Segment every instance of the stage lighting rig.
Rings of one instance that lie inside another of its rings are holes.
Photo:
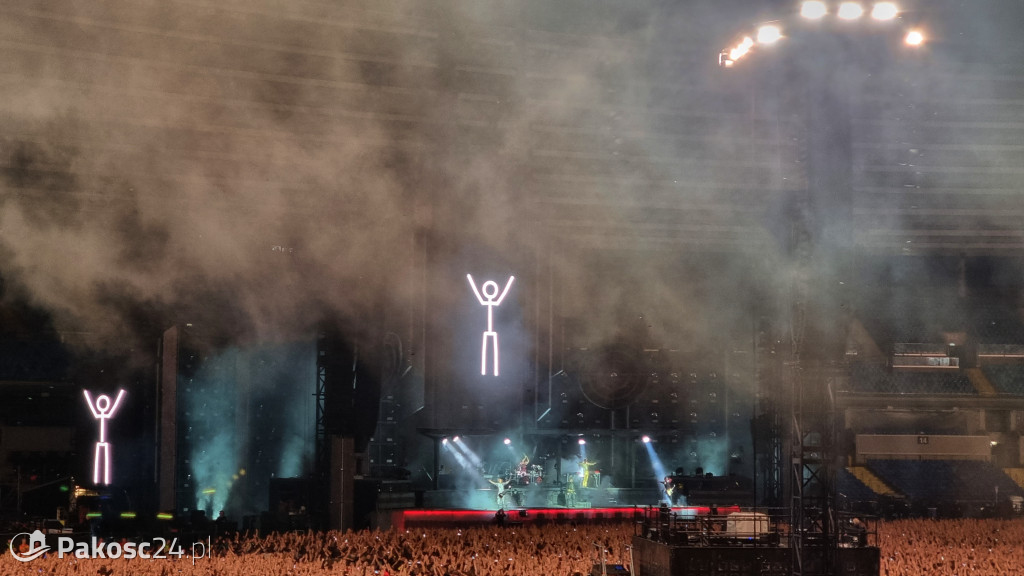
[[[889,2],[878,2],[872,7],[871,16],[874,20],[886,21],[895,19],[899,15],[899,10],[895,3]]]
[[[807,0],[801,4],[801,9],[800,13],[801,17],[811,20],[816,20],[825,17],[828,13],[828,8],[825,2],[820,0]]]
[[[925,39],[923,33],[920,31],[915,29],[909,31],[905,37],[905,43],[910,46],[919,46],[923,44]]]
[[[756,41],[758,44],[767,45],[775,43],[782,38],[781,28],[774,24],[765,24],[758,28],[756,36]]]
[[[837,11],[837,17],[842,20],[855,20],[860,18],[864,13],[864,7],[858,2],[853,2],[847,1],[840,4]]]
[[[827,2],[823,0],[806,0],[800,4],[798,13],[780,19],[761,23],[747,33],[741,35],[734,44],[719,52],[719,66],[731,68],[759,47],[768,47],[786,39],[787,36],[798,35],[800,27],[819,26],[828,21],[837,22],[834,33],[847,33],[867,24],[856,24],[865,21],[881,25],[899,25],[901,10],[896,3],[888,1],[870,3],[848,0],[837,2]],[[904,44],[913,47],[921,46],[924,42],[924,36],[919,30],[908,30],[904,38]]]

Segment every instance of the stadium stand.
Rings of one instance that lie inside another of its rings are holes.
[[[845,392],[877,394],[918,394],[941,395],[975,395],[977,392],[967,375],[958,370],[937,372],[892,371],[883,365],[875,363],[857,363],[850,366],[850,375]]]
[[[992,502],[1001,498],[1024,495],[1024,491],[1000,469],[987,462],[976,461],[912,460],[870,460],[867,466],[888,484],[915,502]]]
[[[1024,365],[1006,364],[982,365],[982,369],[998,393],[1003,394],[1020,395],[1024,395]]]
[[[870,488],[846,468],[840,468],[837,472],[837,476],[836,483],[840,498],[844,497],[851,502],[866,502],[876,500],[881,496]]]

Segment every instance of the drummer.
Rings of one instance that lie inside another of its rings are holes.
[[[530,460],[527,454],[524,453],[523,457],[520,461],[517,468],[517,475],[521,477],[525,477],[528,473],[528,467]]]

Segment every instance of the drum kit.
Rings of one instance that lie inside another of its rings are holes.
[[[522,486],[534,484],[534,485],[543,483],[543,470],[541,466],[537,465],[519,466],[510,482],[513,484]]]
[[[503,494],[499,494],[499,501],[503,501],[506,505],[522,506],[524,500],[522,491],[520,488],[524,486],[537,485],[543,483],[542,472],[542,467],[537,465],[520,466],[513,473],[509,474],[510,478],[506,483],[509,487]]]

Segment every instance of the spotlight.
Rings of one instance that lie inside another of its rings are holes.
[[[641,441],[645,444],[647,444],[651,442],[651,438],[649,436],[645,435],[643,437],[642,435]]]
[[[844,2],[839,5],[837,15],[840,19],[849,20],[854,20],[859,18],[863,15],[864,10],[861,4],[857,2]]]
[[[918,46],[922,45],[924,41],[924,37],[923,33],[918,30],[912,30],[908,32],[905,38],[905,44],[912,46]]]
[[[777,25],[769,24],[759,26],[756,37],[759,44],[772,44],[779,40],[782,36],[781,30]]]
[[[459,436],[454,436],[452,440],[454,442],[459,442],[460,438]]]
[[[892,2],[877,2],[873,7],[871,13],[871,17],[876,20],[893,20],[898,14],[898,7]]]
[[[504,438],[503,442],[506,446],[511,444],[511,442],[510,438]]]
[[[749,37],[745,37],[738,46],[730,50],[727,58],[732,61],[737,61],[749,52],[750,48],[754,45],[754,41]]]
[[[820,0],[808,0],[802,3],[800,13],[801,16],[808,19],[819,19],[825,16],[828,11],[826,4]]]
[[[448,438],[446,437],[442,439],[442,445],[447,445],[448,442]]]
[[[580,445],[584,445],[586,444],[586,440],[583,438],[579,438],[578,440],[578,444]]]

